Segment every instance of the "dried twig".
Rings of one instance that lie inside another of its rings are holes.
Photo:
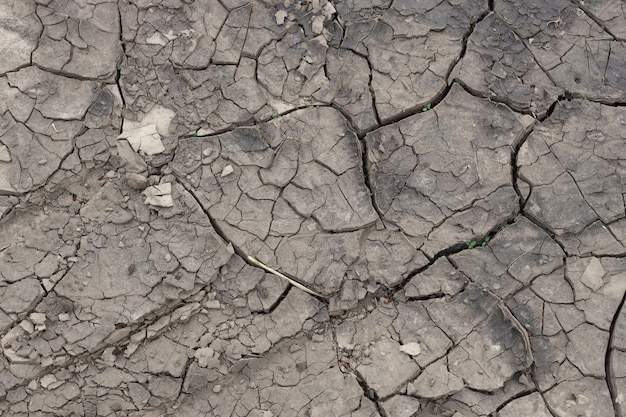
[[[248,256],[247,259],[256,265],[260,267],[268,272],[288,281],[292,285],[312,295],[317,297],[324,298],[322,295],[310,289],[294,280],[275,270],[259,261],[255,258],[251,256]]]

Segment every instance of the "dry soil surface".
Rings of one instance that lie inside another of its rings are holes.
[[[618,0],[105,0],[1,0],[0,9],[0,415],[8,416],[427,417],[626,417],[626,3]],[[262,269],[249,256],[299,282],[311,294]]]

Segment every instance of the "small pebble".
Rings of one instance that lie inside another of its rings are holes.
[[[227,165],[223,170],[221,174],[221,177],[224,177],[229,175],[233,173],[234,169],[233,169],[232,165]]]
[[[136,173],[125,173],[125,179],[128,185],[132,188],[138,190],[142,190],[146,188],[148,184],[148,179],[143,175]]]
[[[34,324],[39,325],[45,324],[46,320],[46,315],[43,313],[31,313],[29,317]]]

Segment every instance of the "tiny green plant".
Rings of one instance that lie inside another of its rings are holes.
[[[116,67],[118,71],[121,70],[121,63],[117,63],[116,66]]]
[[[192,137],[197,137],[198,135],[197,131],[196,133],[195,131],[192,135]]]
[[[431,109],[432,106],[431,103],[427,103],[423,106],[422,111],[423,112],[425,112]]]
[[[275,115],[271,117],[271,120],[275,120],[279,118],[281,116],[279,115]]]
[[[489,236],[486,236],[483,240],[481,245],[484,247],[488,245],[491,239]]]
[[[312,109],[316,107],[313,105],[308,105],[307,107],[308,109]]]
[[[473,240],[467,243],[467,245],[468,249],[472,249],[476,246],[477,242],[476,240]]]

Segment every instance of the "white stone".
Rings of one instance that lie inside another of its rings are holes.
[[[234,169],[233,169],[232,165],[227,165],[223,170],[221,174],[221,177],[225,177],[233,173]]]
[[[324,16],[318,16],[320,15],[313,17],[312,22],[312,29],[313,33],[318,35],[322,33],[324,26]]]
[[[407,354],[411,356],[416,356],[420,354],[421,352],[421,348],[418,342],[410,342],[400,347],[400,351]]]
[[[171,183],[164,183],[158,185],[152,186],[145,189],[142,193],[145,197],[144,203],[148,205],[158,206],[163,207],[173,207],[172,191],[171,187]]]
[[[45,324],[46,320],[46,315],[43,313],[31,313],[30,316],[31,321],[36,325],[41,325]]]
[[[146,43],[151,45],[155,45],[166,46],[169,41],[167,37],[163,36],[160,32],[156,31],[155,32],[155,33],[150,36],[150,37],[146,38]]]
[[[277,26],[283,25],[288,15],[288,13],[284,10],[280,10],[275,13],[276,24],[279,25]]]
[[[330,19],[336,11],[336,10],[333,5],[329,2],[327,2],[322,8],[323,12],[326,17]]]

